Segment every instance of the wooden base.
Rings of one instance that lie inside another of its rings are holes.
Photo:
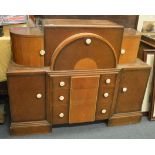
[[[142,113],[138,111],[139,112],[134,112],[124,113],[114,114],[111,118],[108,123],[108,126],[114,126],[125,125],[139,123],[141,121]]]
[[[4,113],[5,115],[4,110],[4,105],[2,103],[0,106],[0,123],[3,124],[5,120],[5,116]]]
[[[45,120],[43,121],[39,121],[25,122],[21,122],[11,123],[11,125],[10,129],[11,135],[21,135],[36,134],[40,134],[47,133],[51,132],[52,129],[50,124]]]

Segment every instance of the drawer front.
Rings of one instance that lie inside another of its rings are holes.
[[[69,96],[70,92],[70,89],[53,89],[53,91],[51,91],[52,96],[51,94],[52,97],[53,95],[52,104],[55,105],[61,105],[66,104],[64,105],[69,105],[70,100]]]
[[[101,105],[100,103],[97,107],[96,112],[96,120],[102,120],[110,118],[109,117],[110,106],[112,105],[103,103]]]
[[[69,112],[68,105],[63,105],[59,106],[53,106],[53,125],[60,124],[64,124],[69,122]]]
[[[148,69],[144,69],[126,70],[124,69],[121,74],[121,78],[117,101],[116,110],[115,112],[117,113],[132,112],[137,111],[141,111],[142,102],[144,97],[145,90],[147,85],[147,82],[149,75],[150,70]]]
[[[36,73],[33,75],[26,73],[28,74],[23,75],[19,75],[11,76],[11,74],[8,78],[8,86],[10,101],[11,117],[12,121],[18,122],[19,121],[23,121],[21,122],[27,121],[31,121],[44,120],[45,118],[45,74],[38,74]]]
[[[51,77],[52,79],[52,88],[55,89],[69,89],[70,87],[70,77],[68,76],[57,76],[55,77]]]
[[[108,88],[113,87],[111,88],[115,87],[116,80],[117,76],[117,73],[112,73],[114,74],[102,74],[100,78],[100,83],[99,87],[106,87]]]

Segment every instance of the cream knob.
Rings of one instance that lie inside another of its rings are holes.
[[[106,84],[110,84],[111,83],[111,79],[106,79]]]
[[[125,49],[121,49],[121,53],[123,56],[126,52]]]
[[[64,99],[64,96],[60,96],[59,99],[61,101],[65,100]]]
[[[39,100],[42,96],[42,94],[37,94],[36,96]]]
[[[89,38],[86,39],[86,44],[89,45],[91,44],[91,39]]]
[[[59,116],[61,118],[65,117],[64,116],[64,113],[60,113]]]
[[[43,50],[41,50],[40,53],[41,56],[45,55],[45,51]]]
[[[110,95],[108,93],[104,93],[104,97],[108,97]]]
[[[104,114],[105,114],[107,110],[106,109],[102,109],[101,113]]]
[[[125,86],[122,90],[123,92],[127,92],[127,88]]]
[[[58,84],[62,87],[65,86],[65,82],[63,81],[62,81]]]

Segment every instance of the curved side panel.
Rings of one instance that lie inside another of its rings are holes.
[[[54,70],[71,70],[76,69],[74,70],[83,69],[95,69],[112,68],[116,67],[117,62],[117,58],[115,49],[113,47],[107,40],[100,36],[96,34],[92,33],[78,33],[80,34],[73,35],[61,42],[55,50],[52,56],[51,61],[51,69]],[[87,38],[91,39],[91,44],[87,45],[86,40]]]
[[[13,61],[18,64],[30,67],[40,67],[44,66],[44,56],[40,55],[40,52],[43,48],[44,50],[43,36],[39,35],[25,35],[21,33],[22,34],[17,34],[13,32],[10,32],[11,39],[12,45]]]

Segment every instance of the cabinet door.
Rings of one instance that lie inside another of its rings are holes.
[[[94,121],[95,119],[96,105],[98,90],[99,81],[99,77],[98,75],[96,76],[76,76],[71,78],[71,83],[70,98],[69,117],[69,123],[77,123]]]
[[[20,75],[9,75],[8,80],[8,86],[10,102],[11,117],[12,121],[19,122],[27,121],[31,121],[44,120],[45,118],[45,74],[43,73],[37,74],[39,73],[32,74],[26,73],[28,74]]]
[[[121,75],[120,84],[119,89],[117,102],[116,109],[115,113],[121,113],[128,112],[141,111],[141,108],[144,95],[147,84],[148,79],[150,70],[149,69],[145,69],[141,68],[142,69],[123,69]]]

